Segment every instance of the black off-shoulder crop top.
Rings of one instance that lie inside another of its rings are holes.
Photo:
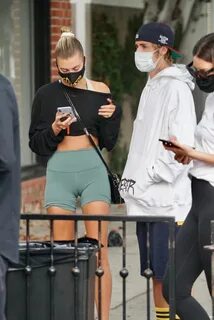
[[[62,130],[59,135],[55,136],[52,127],[55,117],[57,111],[57,107],[68,106],[69,104],[65,96],[63,91],[65,87],[61,82],[56,81],[40,88],[36,94],[33,102],[30,128],[29,133],[29,145],[32,151],[41,156],[49,156],[56,150],[57,146],[63,139],[67,132],[66,130]],[[94,136],[98,138],[100,149],[105,148],[110,151],[114,146],[116,142],[119,130],[121,117],[121,108],[117,105],[115,111],[111,117],[107,119],[97,114],[100,106],[108,104],[107,98],[111,98],[111,94],[104,93],[95,91],[70,87],[66,86],[66,90],[82,120],[89,132]],[[70,135],[74,136],[85,135],[78,121],[71,124],[70,131]]]

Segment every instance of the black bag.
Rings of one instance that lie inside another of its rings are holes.
[[[100,158],[107,170],[110,185],[111,193],[111,202],[114,204],[119,204],[124,203],[123,197],[122,199],[119,192],[120,180],[120,179],[118,175],[114,173],[112,173],[104,159],[99,149],[95,143],[87,129],[84,124],[77,111],[66,90],[64,88],[64,94],[77,119],[82,127],[82,128],[89,140],[92,145],[99,156]]]
[[[110,231],[108,235],[108,247],[121,247],[123,245],[123,241],[122,237],[119,232],[118,230],[114,230],[114,229]]]
[[[109,173],[108,171],[108,175],[111,191],[111,202],[114,204],[119,204],[124,203],[123,197],[122,199],[119,192],[119,190],[121,180],[119,176],[116,174],[111,172]]]

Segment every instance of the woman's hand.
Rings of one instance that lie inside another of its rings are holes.
[[[107,99],[109,103],[110,104],[101,106],[99,110],[98,109],[98,113],[99,115],[104,117],[105,118],[110,118],[113,114],[115,112],[116,106],[113,104],[111,99],[109,98]]]
[[[171,151],[175,153],[175,158],[177,161],[182,163],[185,164],[189,163],[190,161],[194,159],[195,160],[201,161],[205,163],[213,166],[214,164],[214,152],[212,153],[208,153],[201,151],[199,151],[195,150],[195,148],[184,145],[178,142],[176,139],[173,138],[169,140],[172,141],[175,146],[176,147],[170,147],[164,146],[165,149]]]
[[[53,129],[55,135],[57,135],[62,131],[60,130],[67,129],[70,125],[70,124],[76,121],[76,118],[71,116],[71,115],[67,113],[57,112],[56,115],[55,120],[52,125],[52,129]]]
[[[174,159],[180,163],[184,164],[188,164],[192,161],[191,154],[194,149],[194,148],[188,146],[180,143],[181,142],[178,142],[176,138],[171,138],[170,140],[173,144],[175,146],[170,147],[165,145],[164,146],[165,149],[171,151],[175,153],[175,155]]]
[[[170,140],[173,144],[175,146],[170,147],[165,145],[164,146],[165,149],[173,152],[178,156],[184,156],[191,157],[191,153],[193,150],[193,148],[189,146],[182,144],[175,138],[171,138]]]
[[[180,163],[183,163],[181,164],[185,165],[189,164],[192,160],[193,159],[187,156],[175,155],[174,159]]]

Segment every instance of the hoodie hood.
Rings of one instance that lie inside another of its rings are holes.
[[[149,80],[150,83],[157,80],[157,79],[160,80],[160,78],[166,78],[164,77],[175,79],[186,83],[192,91],[194,90],[195,86],[194,78],[192,77],[186,68],[187,67],[183,64],[173,64],[173,65],[164,69],[157,74],[154,78],[150,79]]]

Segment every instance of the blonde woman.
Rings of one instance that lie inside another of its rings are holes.
[[[82,45],[72,32],[67,31],[62,33],[55,50],[58,72],[61,79],[41,87],[36,94],[33,103],[31,124],[29,134],[30,140],[29,144],[32,151],[41,156],[50,156],[47,166],[47,179],[45,193],[45,205],[49,214],[74,214],[76,210],[76,201],[79,196],[82,211],[84,215],[97,214],[108,215],[110,211],[110,188],[106,169],[89,141],[77,119],[70,114],[57,111],[57,107],[65,107],[69,105],[64,93],[65,89],[93,139],[100,149],[105,148],[109,151],[114,147],[118,134],[121,116],[121,109],[113,104],[109,88],[104,83],[88,80],[85,76],[85,58]],[[108,320],[111,298],[112,282],[108,258],[107,241],[108,223],[104,222],[102,226],[102,263],[104,274],[102,278],[102,320]],[[58,221],[54,223],[54,240],[69,240],[74,237],[73,222]],[[85,221],[86,233],[88,237],[98,238],[97,222]]]

